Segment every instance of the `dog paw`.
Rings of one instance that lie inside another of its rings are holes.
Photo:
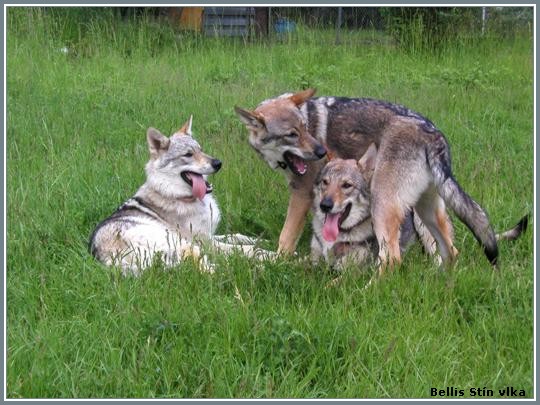
[[[274,261],[279,257],[278,253],[259,248],[254,248],[253,252],[253,256],[257,259],[263,261]]]

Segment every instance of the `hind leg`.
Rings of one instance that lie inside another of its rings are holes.
[[[448,265],[453,263],[456,257],[458,252],[453,243],[453,227],[446,211],[444,202],[433,186],[422,195],[415,208],[422,221],[427,227],[437,242],[438,247],[444,264]]]
[[[248,236],[238,233],[233,233],[235,234],[215,235],[213,237],[214,240],[220,242],[237,245],[254,245],[260,241],[258,238]]]
[[[379,246],[379,272],[381,275],[388,266],[392,270],[395,266],[401,263],[400,238],[400,227],[404,219],[404,211],[402,206],[397,202],[386,201],[374,205],[372,215],[373,223],[373,227]]]
[[[402,161],[396,162],[393,158],[379,165],[374,172],[371,187],[372,216],[373,228],[379,247],[379,273],[382,274],[387,267],[391,269],[401,263],[401,249],[400,245],[401,233],[401,226],[405,219],[406,214],[416,201],[418,196],[425,187],[423,183],[423,176],[411,176],[406,173],[419,173],[418,168],[414,166],[410,167],[404,165]]]
[[[427,165],[424,149],[417,144],[413,135],[416,127],[411,127],[401,123],[399,127],[392,128],[381,144],[371,184],[372,202],[372,216],[375,232],[379,245],[380,272],[387,266],[393,266],[401,262],[400,245],[400,228],[405,218],[405,213],[415,206],[419,198],[429,187],[432,176]]]
[[[436,264],[440,266],[442,264],[442,260],[441,256],[437,252],[437,243],[435,239],[424,224],[420,218],[416,210],[413,210],[413,218],[414,228],[416,232],[418,239],[422,246],[424,253],[433,258]]]

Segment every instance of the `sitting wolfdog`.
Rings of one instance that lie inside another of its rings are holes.
[[[212,272],[213,266],[201,252],[199,244],[193,243],[197,241],[208,244],[224,253],[238,249],[248,256],[261,257],[270,257],[272,253],[254,247],[255,240],[244,235],[213,236],[221,217],[217,203],[211,194],[212,186],[207,180],[207,176],[216,172],[221,168],[222,162],[202,152],[201,148],[191,135],[192,116],[187,123],[178,131],[168,138],[152,127],[147,130],[147,137],[150,159],[146,165],[146,181],[133,196],[123,204],[109,217],[97,225],[90,239],[90,251],[98,260],[107,265],[116,265],[122,268],[124,274],[137,274],[152,263],[157,253],[166,265],[170,266],[189,256],[196,260],[201,270]]]
[[[371,144],[360,160],[348,159],[333,159],[329,151],[329,161],[319,174],[315,182],[313,212],[313,234],[311,244],[312,261],[317,261],[322,257],[339,270],[347,264],[363,265],[376,260],[379,249],[373,228],[371,208],[371,179],[376,165],[377,151],[375,144]],[[400,248],[403,253],[408,246],[418,238],[427,254],[435,255],[436,242],[413,210],[409,210],[400,228]],[[528,219],[526,215],[515,227],[503,233],[496,235],[496,239],[515,240],[526,230]],[[441,258],[437,256],[437,261],[441,264]]]

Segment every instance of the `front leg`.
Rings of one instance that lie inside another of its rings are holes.
[[[312,204],[313,198],[309,196],[300,195],[293,192],[289,201],[287,216],[279,238],[278,254],[279,253],[293,254],[302,231],[305,224],[307,214]]]
[[[312,264],[315,265],[324,257],[323,247],[321,242],[320,241],[317,237],[315,233],[313,233],[311,242],[311,246],[310,259]]]
[[[260,248],[253,244],[231,244],[219,241],[214,239],[212,242],[213,247],[222,253],[226,255],[234,253],[241,253],[247,257],[256,259],[261,261],[266,260],[274,260],[277,255],[275,252],[270,251]]]

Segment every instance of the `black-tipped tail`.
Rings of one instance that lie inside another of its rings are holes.
[[[519,221],[515,226],[508,230],[504,232],[497,234],[496,237],[497,240],[505,240],[512,241],[518,239],[527,229],[530,215],[528,214],[519,220]]]
[[[445,202],[455,213],[458,217],[471,231],[483,248],[484,252],[490,263],[494,266],[497,264],[498,253],[497,238],[490,224],[488,216],[482,207],[477,203],[464,191],[453,177],[451,172],[450,155],[448,145],[442,134],[438,134],[437,138],[430,143],[427,148],[427,159],[432,172],[437,189],[439,194]]]

